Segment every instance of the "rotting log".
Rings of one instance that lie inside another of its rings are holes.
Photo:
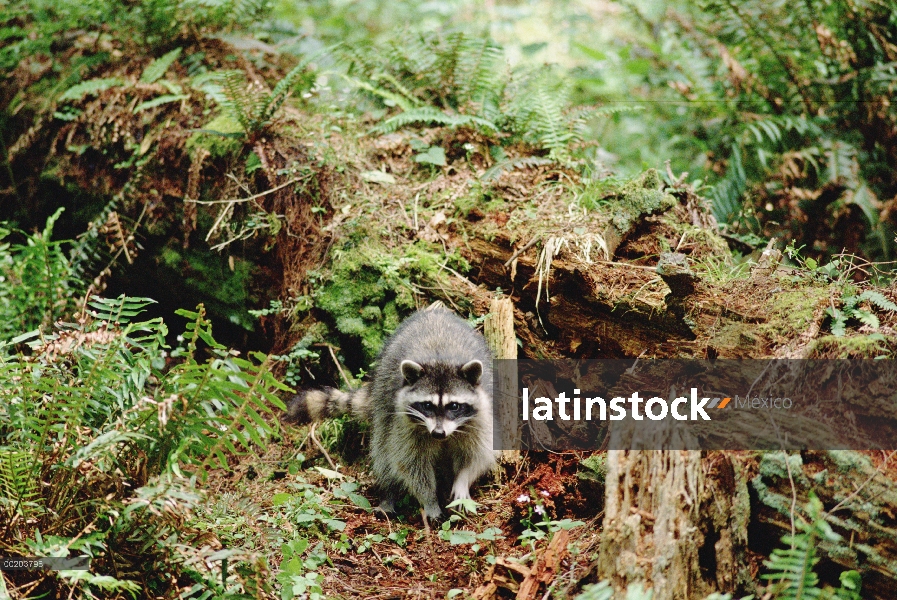
[[[792,509],[796,520],[807,519],[804,510],[811,492],[822,501],[826,512],[826,520],[843,539],[839,542],[821,541],[819,554],[823,559],[816,570],[823,582],[837,587],[839,573],[847,569],[859,570],[862,577],[862,598],[874,600],[893,600],[897,594],[897,495],[893,480],[897,456],[894,452],[874,456],[877,466],[867,453],[848,451],[809,451],[801,453],[787,453],[773,452],[760,455],[756,473],[750,482],[753,501],[750,546],[753,551],[768,555],[772,548],[782,547],[781,536],[792,534]]]
[[[774,458],[779,452],[609,451],[602,544],[591,571],[599,579],[610,579],[618,590],[640,580],[653,589],[655,600],[703,598],[711,592],[756,593],[761,557],[782,546],[781,535],[791,532],[792,504],[799,514],[812,488],[833,514],[829,521],[844,537],[844,544],[819,550],[823,559],[817,571],[823,582],[837,585],[837,574],[845,569],[858,569],[863,574],[863,598],[893,599],[897,581],[897,503],[891,478],[875,472],[862,452],[804,453],[806,464],[791,474],[796,490],[783,469],[775,475]],[[832,292],[826,284],[777,265],[752,270],[749,276],[718,280],[690,268],[690,262],[713,255],[707,248],[693,249],[689,256],[671,255],[656,259],[603,260],[572,251],[559,253],[548,262],[536,235],[486,227],[482,235],[476,221],[467,224],[465,241],[457,245],[476,268],[474,279],[486,289],[501,288],[513,298],[516,334],[524,342],[520,353],[527,358],[810,358],[816,356],[815,338],[819,335]],[[676,247],[676,242],[654,217],[619,241],[623,253],[629,247]],[[485,309],[489,293],[473,302]],[[756,474],[758,460],[767,472]]]

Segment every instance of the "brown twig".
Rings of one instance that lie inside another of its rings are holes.
[[[833,507],[828,513],[832,514],[841,507],[859,494],[859,492],[879,474],[883,472],[884,467],[886,467],[889,460],[893,457],[897,450],[890,453],[884,460],[882,464],[877,468],[874,473],[867,478],[857,489]]]
[[[517,258],[524,252],[537,243],[540,238],[537,234],[532,240],[522,247],[514,252],[510,258],[504,263],[504,267],[507,268],[511,265],[513,261]]]
[[[339,371],[346,385],[350,387],[352,386],[350,379],[348,378],[343,369],[335,354],[334,350],[332,346],[328,344],[327,347],[331,356]]]
[[[322,453],[333,470],[336,471],[337,467],[327,451],[316,437],[315,432],[318,423],[313,423],[309,429],[309,436],[312,440],[315,445]]]

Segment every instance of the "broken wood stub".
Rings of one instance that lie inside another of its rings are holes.
[[[490,311],[484,322],[484,335],[496,359],[517,360],[517,343],[514,327],[514,306],[511,298],[493,298],[490,305]],[[503,450],[501,458],[505,461],[516,462],[520,457],[519,449],[521,440],[519,405],[515,399],[496,399],[497,410],[495,415],[499,446]],[[503,363],[502,368],[495,371],[501,380],[495,382],[495,394],[517,390],[517,373],[515,368],[507,363]]]

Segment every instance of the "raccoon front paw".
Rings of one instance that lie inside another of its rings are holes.
[[[437,505],[433,506],[424,506],[424,512],[428,520],[435,522],[439,522],[444,520],[445,516],[441,508]]]
[[[469,486],[465,485],[460,485],[456,483],[453,487],[452,492],[452,500],[467,500],[471,499],[469,488]]]
[[[373,509],[387,517],[394,514],[395,510],[394,501],[391,499],[382,499],[380,504]]]

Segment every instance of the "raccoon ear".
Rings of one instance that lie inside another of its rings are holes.
[[[423,367],[414,361],[408,360],[403,360],[400,366],[401,372],[406,382],[410,385],[414,384],[421,376],[423,372]]]
[[[462,377],[472,385],[479,385],[483,370],[483,365],[481,361],[477,360],[471,360],[460,368],[460,373]]]

